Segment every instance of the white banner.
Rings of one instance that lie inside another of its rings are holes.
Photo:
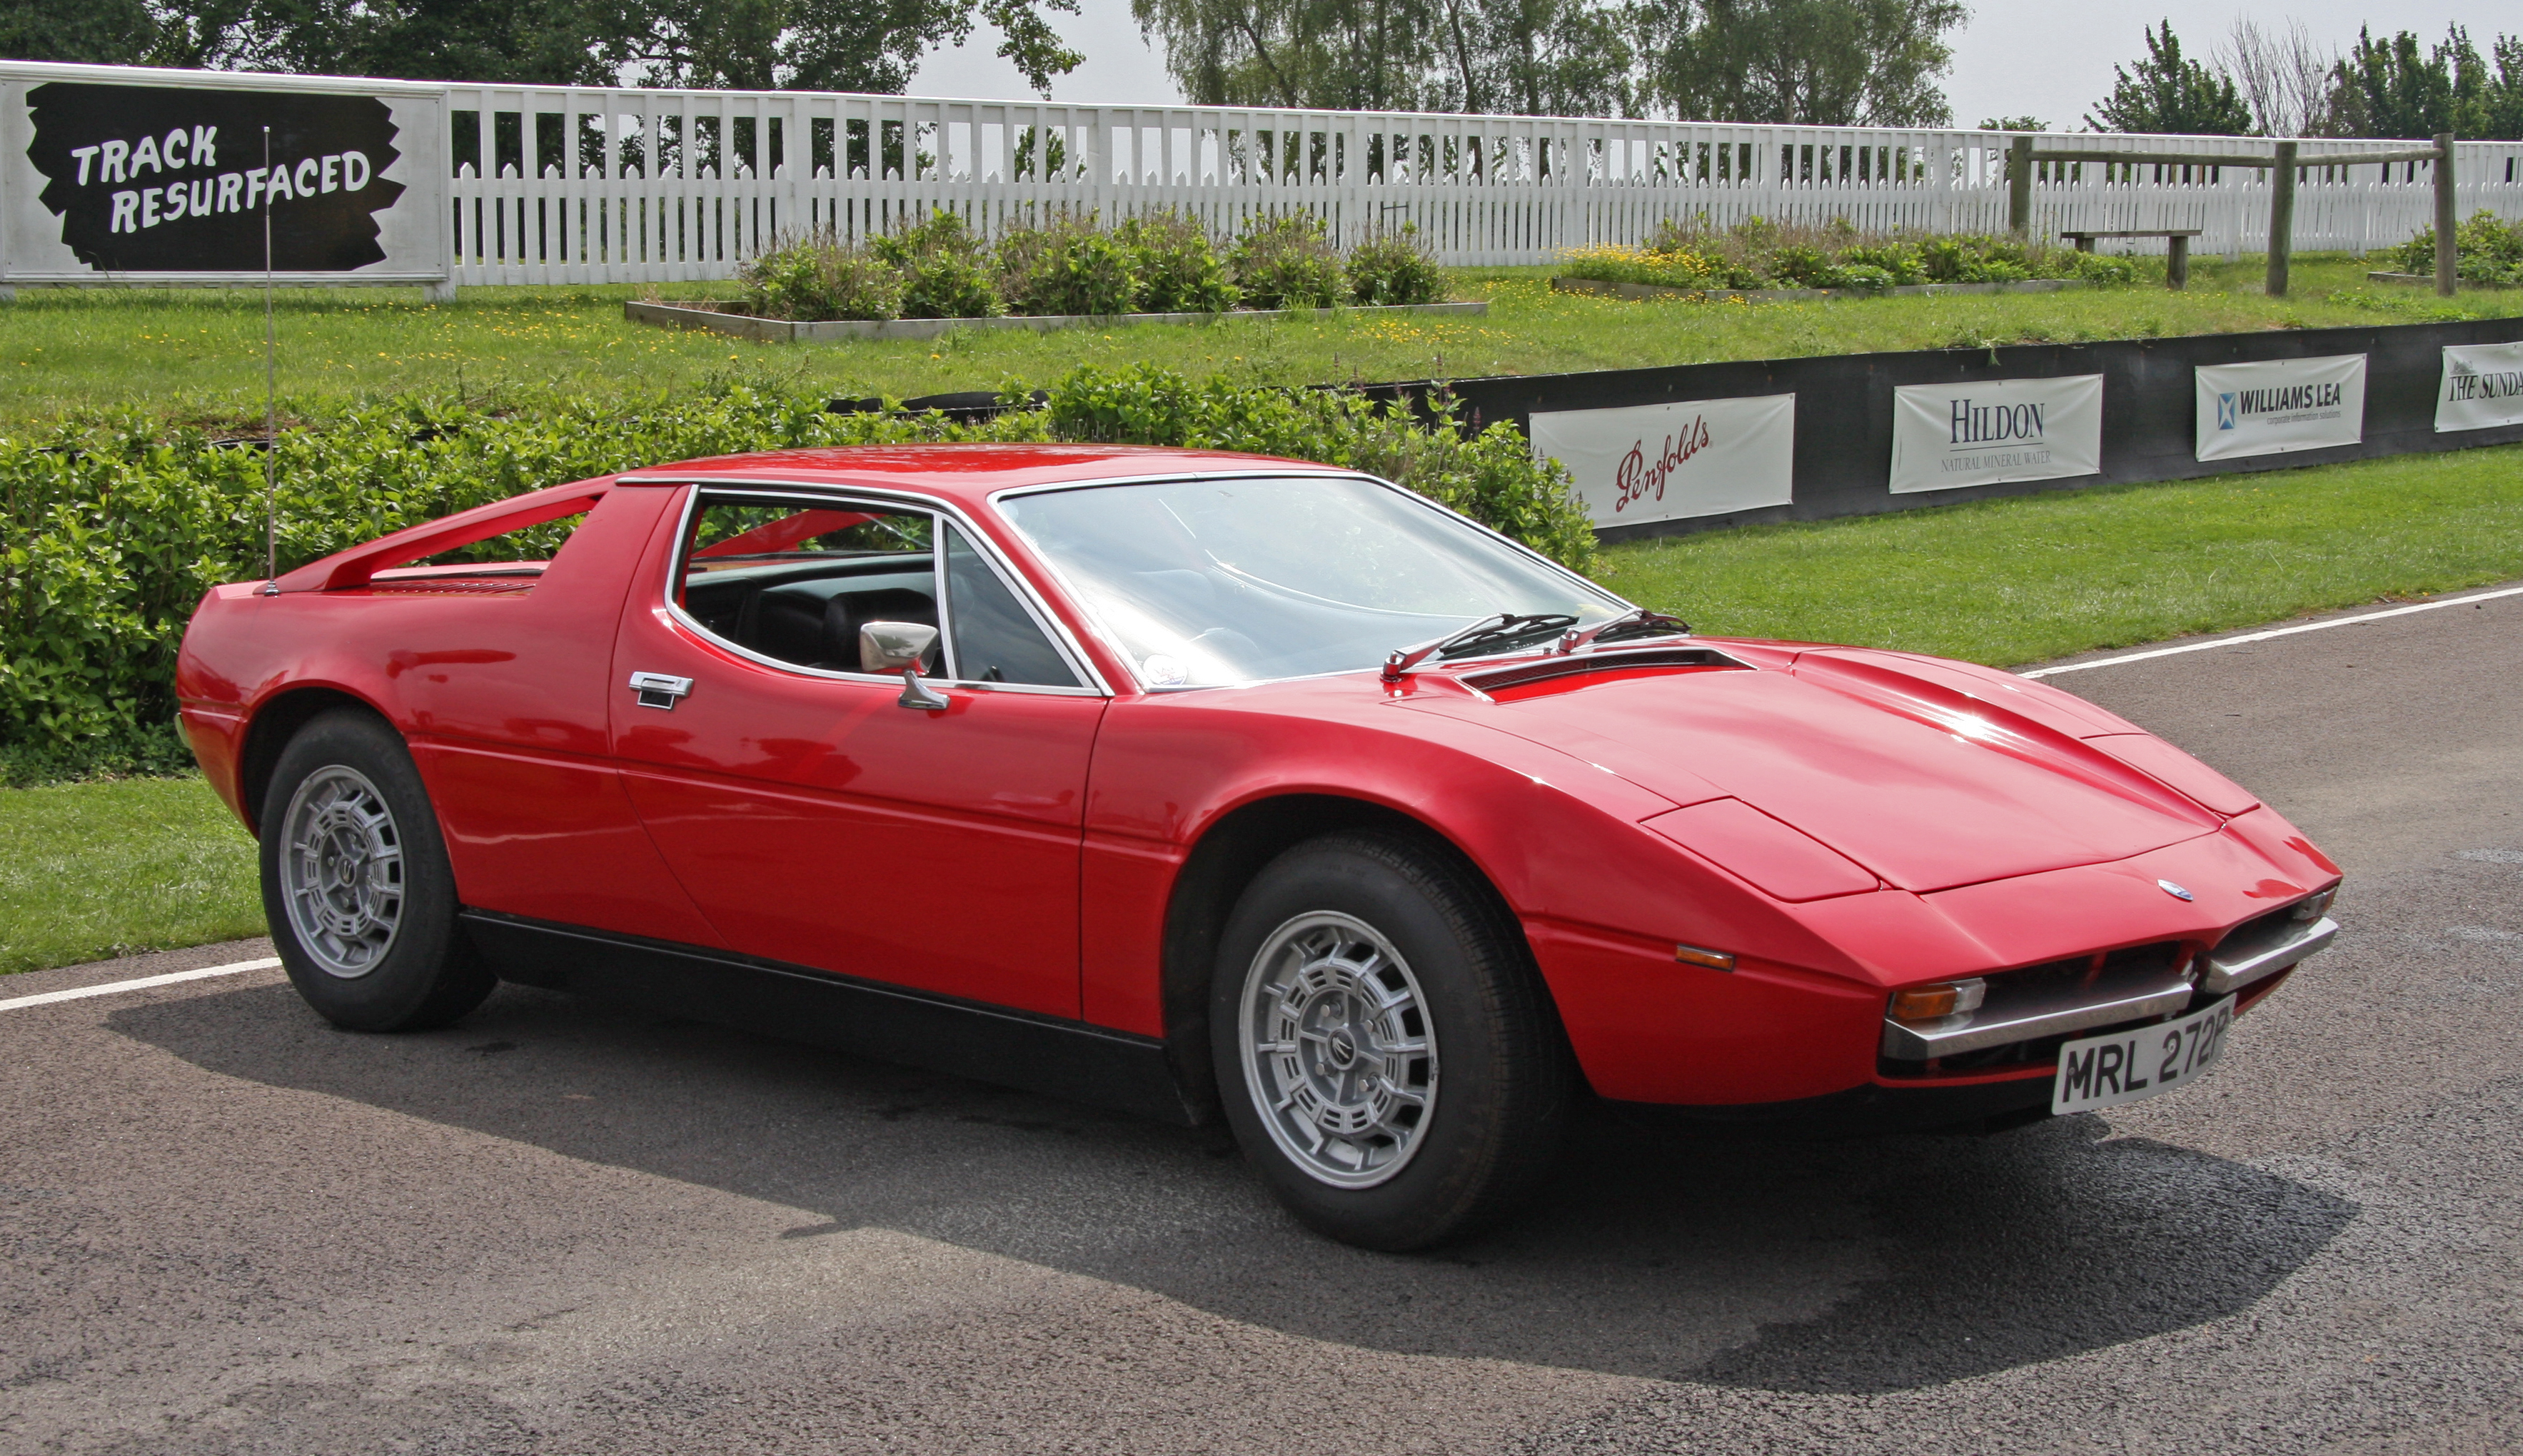
[[[103,68],[13,67],[0,75],[0,282],[261,282],[266,271],[286,282],[434,282],[448,277],[444,93],[408,83],[333,81],[312,85],[243,74]]]
[[[1631,407],[1539,412],[1530,417],[1530,435],[1536,454],[1554,458],[1571,471],[1579,497],[1597,527],[1711,516],[1789,504],[1792,493],[1794,394]]]
[[[2440,433],[2523,424],[2523,342],[2497,345],[2450,346],[2443,350],[2442,375],[2434,428]]]
[[[2355,445],[2361,442],[2367,356],[2358,354],[2196,367],[2196,458],[2201,461]]]
[[[2101,471],[2103,376],[2099,374],[1895,388],[1890,491],[1899,493],[2094,475]]]

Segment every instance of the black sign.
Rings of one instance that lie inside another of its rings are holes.
[[[62,239],[83,263],[111,272],[262,272],[265,265],[264,210],[269,209],[272,268],[282,272],[344,272],[384,260],[375,212],[392,206],[405,189],[382,175],[399,157],[389,105],[372,97],[264,91],[50,82],[26,92],[34,129],[28,160],[49,181],[39,199],[63,223]],[[263,130],[270,130],[267,166]]]

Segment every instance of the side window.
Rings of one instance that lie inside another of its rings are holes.
[[[959,529],[950,524],[943,527],[950,624],[958,677],[968,681],[1061,686],[1083,685],[1010,587]]]
[[[679,604],[707,631],[731,642],[779,661],[824,670],[858,672],[858,628],[870,621],[913,622],[938,627],[933,518],[927,512],[834,503],[809,506],[795,500],[704,491],[694,508],[680,564]],[[924,661],[924,672],[935,672],[939,654],[934,647]]]

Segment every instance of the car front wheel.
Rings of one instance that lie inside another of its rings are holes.
[[[1271,862],[1244,892],[1227,925],[1214,975],[1211,1014],[1214,1058],[1227,1116],[1242,1148],[1289,1210],[1319,1233],[1364,1246],[1398,1251],[1437,1244],[1499,1216],[1534,1188],[1555,1156],[1573,1079],[1564,1040],[1512,922],[1452,857],[1396,835],[1345,831],[1298,845]]]
[[[416,1030],[451,1023],[478,1006],[497,982],[455,920],[459,905],[436,819],[406,747],[390,726],[367,712],[343,708],[314,717],[293,737],[280,755],[259,822],[262,897],[275,947],[292,983],[316,1011],[345,1028],[369,1031]]]

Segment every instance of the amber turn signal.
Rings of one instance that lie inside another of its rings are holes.
[[[1733,954],[1678,943],[1675,950],[1675,962],[1730,972],[1735,968],[1736,959]]]
[[[1985,981],[1976,977],[1895,992],[1891,997],[1889,1012],[1892,1019],[1908,1022],[1932,1020],[1976,1010],[1984,1003]]]

